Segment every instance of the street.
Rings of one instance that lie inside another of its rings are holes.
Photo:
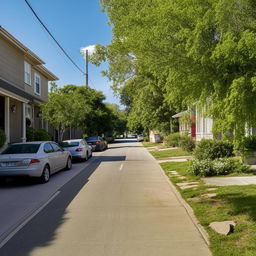
[[[195,255],[206,256],[211,254],[205,242],[184,208],[175,195],[157,163],[154,159],[141,144],[132,140],[111,144],[107,151],[94,153],[94,157],[87,162],[73,164],[72,170],[60,172],[51,177],[50,183],[41,185],[26,183],[10,183],[0,187],[0,204],[1,208],[0,217],[0,243],[2,247],[0,251],[0,256],[56,256],[60,255],[67,256],[92,255],[99,256],[163,256],[168,255],[191,256]]]

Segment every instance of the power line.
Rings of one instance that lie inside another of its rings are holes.
[[[59,47],[65,55],[79,71],[84,75],[85,75],[84,71],[77,65],[69,55],[60,44],[55,38],[46,26],[39,17],[34,10],[30,4],[27,0],[24,0],[34,15],[40,23],[51,37]]]

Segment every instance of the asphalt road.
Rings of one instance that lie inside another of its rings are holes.
[[[176,197],[158,165],[151,155],[135,141],[130,141],[113,144],[107,151],[99,153],[87,163],[75,164],[72,170],[54,175],[49,183],[43,185],[23,184],[11,184],[0,188],[0,198],[1,210],[0,221],[2,233],[2,246],[0,250],[0,256],[82,256],[170,256],[207,256],[211,255],[203,239],[189,217],[186,211]]]

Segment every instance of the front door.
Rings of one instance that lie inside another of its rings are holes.
[[[0,130],[1,128],[4,132],[5,128],[5,98],[2,96],[0,96]]]

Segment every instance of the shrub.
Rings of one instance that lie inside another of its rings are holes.
[[[195,147],[195,143],[194,139],[191,136],[185,135],[180,137],[179,146],[184,150],[188,152],[192,152],[193,151]]]
[[[51,140],[51,136],[46,130],[42,129],[40,129],[36,130],[30,127],[27,127],[26,133],[27,141],[46,141]]]
[[[234,156],[233,151],[233,145],[231,142],[219,140],[206,139],[202,139],[197,145],[194,151],[194,157],[199,160],[208,159],[214,160],[214,159]]]
[[[188,173],[192,174],[196,176],[213,176],[214,174],[212,166],[212,161],[208,159],[204,159],[206,160],[192,160],[188,170]]]
[[[37,141],[47,141],[51,140],[51,136],[46,130],[42,129],[37,129],[39,130],[35,130],[34,133],[34,140]]]
[[[175,147],[179,146],[180,139],[181,135],[178,133],[174,133],[170,134],[167,138],[167,145],[170,146]]]
[[[239,159],[235,158],[220,158],[218,159],[212,160],[208,159],[202,160],[192,160],[189,168],[188,171],[190,173],[197,176],[209,176],[222,175],[226,175],[232,173],[245,173],[250,171],[249,167],[243,164]]]
[[[0,129],[0,148],[4,145],[6,140],[6,136],[4,131]]]
[[[26,135],[27,141],[34,141],[34,134],[35,130],[31,127],[26,127]]]
[[[240,148],[241,152],[245,155],[249,153],[254,152],[256,151],[256,135],[250,135],[252,136],[244,137],[240,145]]]

